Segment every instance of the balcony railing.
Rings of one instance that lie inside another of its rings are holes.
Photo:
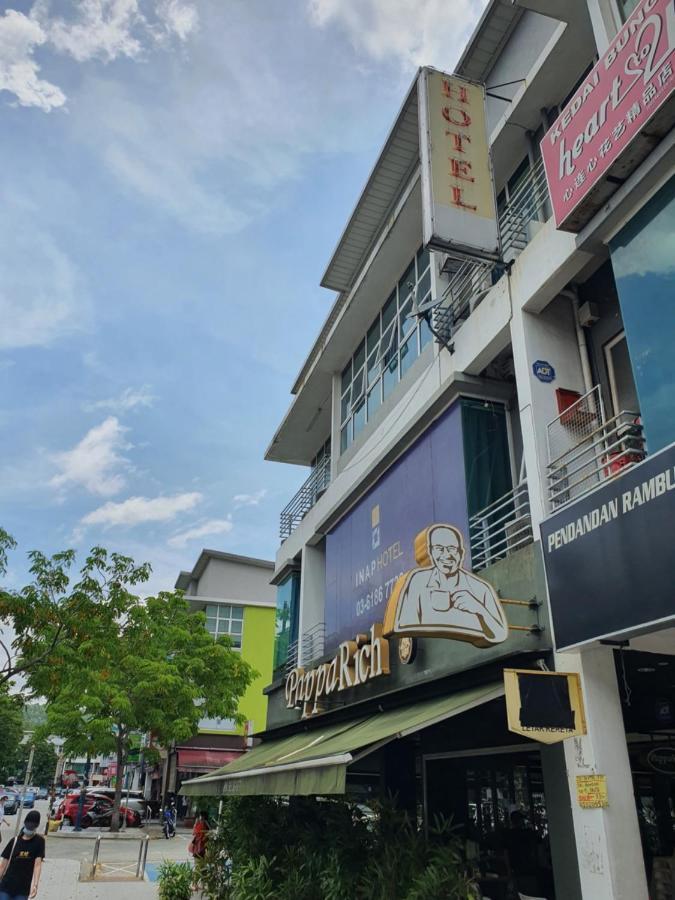
[[[302,658],[303,665],[307,665],[320,658],[325,653],[326,635],[326,627],[324,622],[319,622],[303,633],[301,640]]]
[[[539,159],[511,192],[508,201],[499,215],[499,226],[501,242],[502,256],[506,261],[514,260],[533,238],[531,222],[545,222],[550,214],[550,205],[543,160]]]
[[[532,542],[533,538],[527,482],[523,481],[513,489],[470,517],[469,525],[472,567],[474,571],[478,571],[496,562]]]
[[[610,418],[606,419],[600,388],[596,386],[565,409],[548,425],[548,445],[549,463],[547,469],[548,495],[551,511],[556,510],[583,496],[606,480],[614,478],[646,457],[646,448],[639,413],[625,410]]]
[[[448,344],[460,327],[469,317],[505,271],[505,263],[512,262],[532,239],[536,222],[545,222],[550,215],[550,204],[543,163],[541,158],[528,172],[511,193],[509,199],[499,215],[499,228],[503,263],[497,265],[473,260],[459,263],[451,257],[447,258],[443,270],[449,279],[442,301],[434,310],[434,329]]]
[[[324,457],[312,471],[310,475],[292,499],[282,511],[280,515],[280,536],[283,541],[290,536],[307,513],[314,505],[330,484],[331,476],[331,464],[330,457]]]

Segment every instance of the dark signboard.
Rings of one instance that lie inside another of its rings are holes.
[[[463,450],[461,405],[459,401],[428,429],[416,442],[382,477],[368,493],[340,522],[326,538],[326,632],[329,645],[352,638],[359,632],[367,632],[372,624],[382,621],[391,591],[398,576],[416,565],[413,544],[417,534],[432,523],[445,522],[455,525],[468,537],[468,520]],[[471,560],[467,545],[466,565]]]
[[[610,638],[651,623],[675,620],[675,546],[673,540],[675,520],[675,448],[673,444],[550,517],[541,524],[542,547],[545,563],[556,648],[561,649],[603,638]]]

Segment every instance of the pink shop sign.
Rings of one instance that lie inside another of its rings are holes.
[[[542,140],[541,148],[557,229],[578,232],[671,128],[675,114],[673,91],[675,83],[673,52],[675,44],[675,0],[643,0],[633,12],[606,52],[589,74]]]

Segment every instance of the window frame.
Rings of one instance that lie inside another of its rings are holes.
[[[230,638],[232,643],[232,649],[241,651],[243,644],[244,622],[244,607],[230,602],[224,603],[212,603],[206,604],[205,610],[206,616],[206,628],[215,640],[224,635]],[[231,630],[233,622],[241,622],[241,629],[238,633]],[[211,631],[208,625],[210,619],[215,621],[215,631]],[[208,610],[215,607],[215,616],[208,614]],[[221,623],[227,623],[227,631],[220,627]],[[223,614],[226,609],[230,612],[226,615]],[[241,615],[233,615],[235,611]]]
[[[339,455],[344,453],[377,412],[393,389],[405,376],[432,338],[427,324],[420,318],[413,324],[406,317],[409,310],[411,296],[426,282],[426,292],[416,298],[420,304],[433,295],[432,253],[421,246],[402,270],[375,317],[358,342],[355,349],[340,373],[340,400]],[[414,344],[414,358],[403,367],[403,359],[410,351],[410,341]],[[414,286],[412,291],[407,290],[407,284],[414,273]]]

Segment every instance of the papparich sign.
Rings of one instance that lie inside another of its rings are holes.
[[[642,0],[630,16],[606,52],[589,74],[542,140],[541,149],[557,228],[574,232],[580,230],[669,130],[675,115],[674,96],[673,49],[675,45],[675,3],[671,0]]]
[[[675,582],[673,578],[673,523],[675,519],[675,443],[553,515],[541,524],[542,543],[556,648],[560,650],[604,638],[611,638],[647,625],[664,625],[675,620]]]

